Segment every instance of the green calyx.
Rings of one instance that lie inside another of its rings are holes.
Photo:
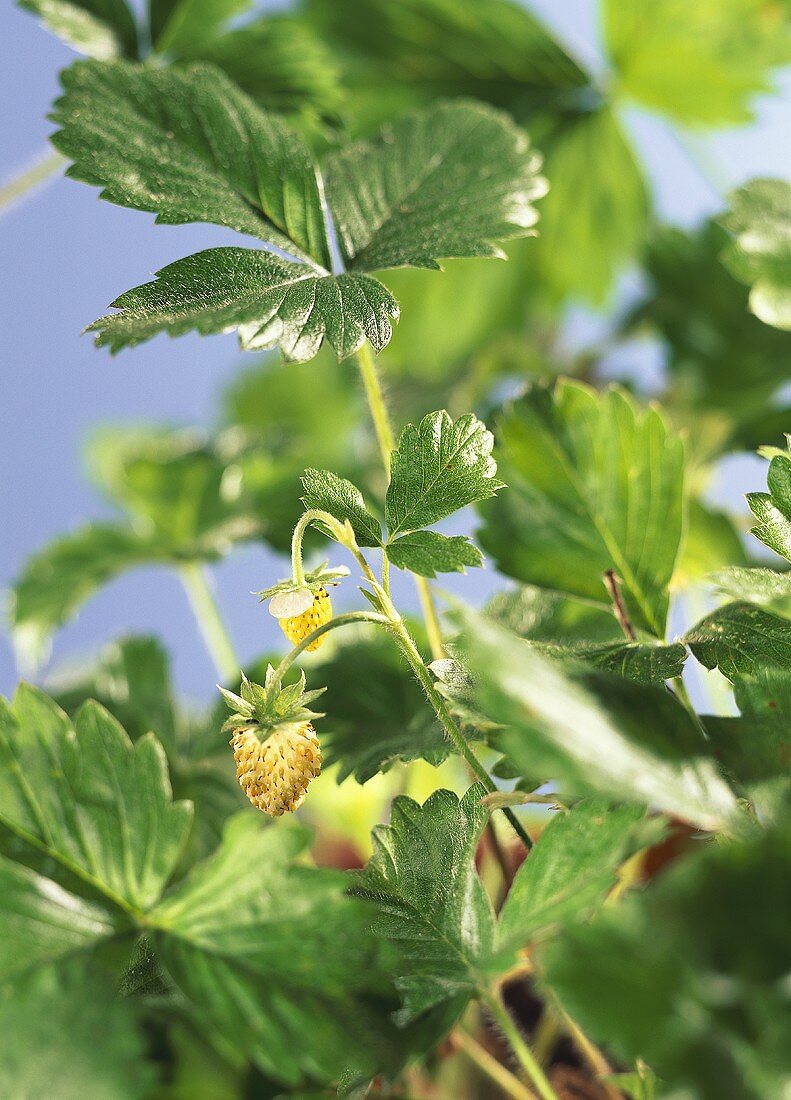
[[[307,691],[304,671],[295,682],[283,688],[275,676],[275,670],[271,665],[267,667],[265,687],[250,681],[243,673],[239,695],[221,687],[219,689],[231,713],[222,728],[224,732],[255,727],[265,736],[269,736],[279,727],[288,724],[309,722],[324,715],[311,710],[308,705],[324,692],[324,688]]]
[[[302,614],[311,607],[317,594],[321,589],[338,585],[350,572],[346,566],[328,568],[328,562],[324,561],[319,566],[305,573],[303,581],[299,582],[292,578],[279,581],[269,588],[255,593],[261,602],[270,601],[269,611],[276,619],[286,618]]]

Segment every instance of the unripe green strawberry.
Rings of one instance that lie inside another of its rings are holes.
[[[291,617],[277,619],[288,640],[294,645],[298,644],[311,633],[319,627],[330,621],[332,617],[332,603],[326,589],[322,587],[315,593],[312,605],[303,613]],[[308,651],[315,651],[325,640],[326,635],[322,635],[306,647]]]
[[[238,781],[248,798],[257,808],[274,817],[296,810],[301,804],[310,783],[321,771],[322,757],[319,742],[311,722],[321,716],[307,707],[324,689],[306,690],[304,671],[297,681],[283,687],[273,667],[268,666],[264,686],[251,682],[243,673],[239,695],[221,687],[220,691],[232,713],[222,728],[232,733],[231,743]]]
[[[270,816],[277,817],[286,812],[293,812],[301,805],[310,782],[320,773],[322,761],[320,745],[313,727],[307,722],[280,726],[262,742],[253,728],[237,729],[231,741],[233,749],[238,781],[251,803]]]

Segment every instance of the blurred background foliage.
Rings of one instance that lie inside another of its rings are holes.
[[[149,20],[135,20],[120,2],[25,0],[22,6],[91,57],[122,56],[178,66],[199,58],[217,64],[263,106],[286,114],[320,148],[332,147],[342,134],[365,135],[402,112],[446,96],[484,100],[510,112],[542,153],[550,191],[540,204],[540,236],[508,244],[508,262],[450,260],[443,272],[400,270],[382,276],[401,304],[402,319],[379,365],[398,426],[434,408],[479,413],[495,431],[510,492],[484,508],[483,542],[500,574],[491,579],[493,617],[536,641],[613,643],[613,618],[571,589],[547,596],[536,553],[508,552],[541,545],[519,464],[545,461],[507,450],[527,405],[503,408],[527,387],[565,376],[600,387],[614,378],[640,399],[656,398],[686,443],[682,550],[671,575],[671,634],[722,598],[700,581],[723,567],[756,564],[762,554],[746,541],[744,508],[717,509],[709,489],[724,460],[781,440],[790,423],[791,325],[787,311],[790,213],[784,188],[746,190],[731,216],[719,216],[687,229],[661,223],[651,181],[624,120],[635,103],[673,126],[702,171],[714,174],[705,135],[716,128],[749,125],[756,96],[771,92],[779,69],[791,61],[790,10],[785,0],[602,0],[600,12],[606,67],[593,72],[556,39],[530,7],[505,0],[302,0],[275,14],[260,13],[242,0],[152,0]],[[9,616],[16,652],[70,715],[90,696],[107,706],[135,740],[155,728],[167,754],[174,795],[196,803],[195,823],[177,877],[217,847],[227,817],[243,807],[216,707],[177,700],[166,651],[153,637],[115,638],[96,656],[44,670],[51,637],[103,586],[130,569],[153,563],[173,570],[198,601],[209,569],[245,542],[286,553],[300,508],[300,474],[308,464],[352,478],[380,510],[385,486],[353,363],[337,363],[325,349],[313,363],[283,366],[272,357],[247,357],[218,399],[214,422],[200,426],[113,425],[90,439],[87,469],[113,512],[48,544],[21,566],[11,593]],[[421,799],[440,783],[462,789],[466,782],[413,683],[388,646],[363,634],[331,642],[310,663],[310,679],[331,685],[324,702],[327,769],[301,814],[321,826],[312,851],[319,863],[359,867],[370,854],[370,829],[402,789]],[[276,1095],[279,1087],[235,1057],[202,1048],[189,1021],[170,1015],[157,1036],[170,1077],[149,1095],[168,1100]],[[650,913],[632,910],[591,935],[630,953],[647,941]],[[763,220],[769,207],[777,227],[770,247],[751,252],[745,232],[756,209]],[[632,350],[647,340],[658,350],[661,369],[649,377],[629,367]],[[726,682],[715,672],[699,675],[712,703],[735,713]],[[575,343],[572,319],[581,306],[596,312],[598,337]],[[550,979],[564,985],[570,961],[549,956]],[[684,937],[691,886],[683,882],[678,927]],[[654,944],[650,963],[659,969],[675,942]],[[711,891],[728,862],[711,857]],[[221,674],[230,684],[235,661],[219,653]],[[260,678],[266,654],[246,670]],[[765,858],[788,862],[785,849]]]

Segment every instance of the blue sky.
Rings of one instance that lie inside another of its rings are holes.
[[[152,217],[99,202],[97,190],[60,178],[0,218],[0,248],[4,270],[1,311],[3,338],[3,385],[0,406],[0,504],[5,522],[0,548],[0,586],[5,589],[28,555],[56,535],[110,512],[86,477],[81,458],[82,440],[95,425],[119,421],[211,424],[216,394],[240,363],[234,337],[159,339],[113,359],[79,334],[84,324],[103,313],[115,294],[141,282],[170,259],[229,240],[227,233],[211,226],[154,227]],[[128,631],[159,633],[173,653],[177,684],[191,697],[208,698],[216,678],[177,580],[163,570],[139,570],[110,585],[55,639],[53,664],[83,659],[102,643]],[[75,55],[11,3],[0,6],[0,40],[6,44],[0,75],[0,101],[14,108],[0,113],[0,181],[41,154],[51,128],[45,116],[57,91],[57,74]],[[628,111],[628,121],[652,179],[661,216],[689,225],[722,206],[720,197],[703,178],[666,125],[637,111]],[[707,138],[708,149],[729,185],[754,175],[791,175],[791,77],[782,79],[780,94],[759,100],[756,125]],[[265,550],[248,547],[214,571],[218,594],[241,658],[249,658],[277,640],[277,627],[248,593],[269,583],[277,567]],[[600,64],[594,4],[585,0],[540,0],[533,4],[579,56],[593,65]],[[757,487],[750,465],[730,464],[719,483],[718,498],[736,504],[744,489]],[[0,637],[0,691],[9,692],[18,676],[9,642],[4,633]],[[492,576],[459,578],[453,589],[477,598],[492,588]],[[583,332],[596,321],[583,314],[576,319]]]

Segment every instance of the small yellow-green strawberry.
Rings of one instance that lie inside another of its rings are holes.
[[[294,645],[298,644],[319,627],[330,621],[333,613],[331,599],[325,588],[321,587],[314,595],[313,603],[307,610],[298,615],[277,619],[287,639]],[[325,641],[326,635],[322,635],[306,647],[308,651],[314,651]]]

